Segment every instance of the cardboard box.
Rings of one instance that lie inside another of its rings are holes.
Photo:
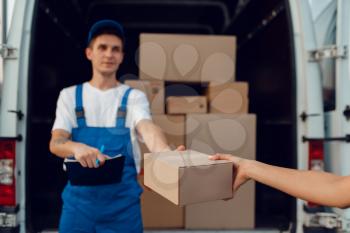
[[[209,105],[209,113],[225,113],[229,114],[242,113],[248,113],[248,82],[234,82],[232,83],[222,84],[210,83],[207,90],[207,94]]]
[[[221,83],[225,83],[234,81],[235,74],[236,52],[236,37],[232,36],[196,35],[162,34],[149,34],[145,33],[140,35],[140,52],[139,57],[140,71],[139,75],[140,79],[149,80],[187,81],[194,82],[208,82],[215,81]]]
[[[144,173],[144,184],[170,201],[177,205],[185,205],[215,200],[219,200],[232,197],[232,186],[233,166],[232,162],[223,160],[219,161],[212,161],[208,159],[208,155],[194,151],[189,150],[187,151],[172,151],[166,152],[145,154]]]
[[[150,107],[151,113],[156,114],[164,114],[164,105],[165,101],[164,86],[164,82],[160,81],[135,80],[127,80],[126,79],[125,84],[133,88],[143,91],[146,95],[150,104]]]
[[[213,229],[217,230],[240,229],[254,229],[255,225],[255,182],[250,181],[243,185],[234,195],[233,199],[226,201],[222,200],[199,204],[190,205],[185,207],[185,229]]]
[[[144,229],[163,229],[184,228],[184,208],[176,205],[170,202],[166,199],[157,193],[152,191],[148,188],[143,185],[143,181],[144,177],[142,175],[139,181],[142,185],[144,191],[141,197],[142,214]],[[153,115],[152,119],[154,123],[161,127],[168,141],[172,148],[176,148],[177,146],[185,144],[185,115]],[[150,151],[147,148],[144,143],[140,143],[141,151],[141,155]]]
[[[177,114],[196,113],[206,113],[207,111],[207,98],[203,96],[172,96],[167,98],[166,103],[167,101],[167,113],[170,114]]]
[[[256,116],[253,114],[242,114],[238,115],[230,114],[188,114],[186,121],[186,148],[200,151],[204,153],[213,154],[217,152],[228,153],[249,159],[256,159]],[[255,214],[255,183],[251,182],[246,184],[235,194],[233,199],[228,201],[218,201],[186,206],[185,213],[186,218],[184,226],[188,229],[250,229],[254,228]]]
[[[176,205],[170,202],[166,199],[158,194],[152,191],[148,188],[144,186],[143,181],[144,177],[139,175],[139,182],[143,189],[143,193],[141,197],[141,205],[142,213],[143,225],[145,229],[165,229],[180,228],[184,228],[184,208]]]
[[[186,118],[186,148],[209,154],[219,153],[229,153],[249,159],[255,159],[256,150],[256,116],[252,114],[188,114]]]

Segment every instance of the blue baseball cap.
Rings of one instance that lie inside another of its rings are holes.
[[[87,45],[89,45],[91,41],[92,40],[96,37],[102,34],[113,34],[117,36],[121,39],[123,43],[125,43],[125,39],[124,30],[121,24],[116,21],[112,20],[104,19],[106,20],[102,20],[98,21],[92,25],[89,31],[87,42]]]

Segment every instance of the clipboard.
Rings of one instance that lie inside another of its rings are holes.
[[[108,184],[119,183],[122,179],[123,170],[124,168],[125,156],[119,154],[110,158],[106,159],[105,164],[97,168],[93,168],[83,167],[77,160],[73,159],[67,159],[63,162],[66,168],[66,172],[69,180],[72,185],[89,186],[104,185]]]

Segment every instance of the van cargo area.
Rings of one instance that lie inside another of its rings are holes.
[[[257,160],[280,166],[296,168],[296,129],[295,78],[290,15],[287,1],[277,0],[242,1],[234,0],[66,0],[62,1],[52,0],[37,0],[34,14],[30,57],[27,144],[27,175],[26,205],[27,228],[30,232],[39,232],[45,229],[57,229],[62,205],[61,193],[67,179],[62,167],[62,160],[50,153],[48,145],[55,114],[56,103],[60,90],[65,87],[89,80],[91,76],[91,67],[85,56],[84,50],[86,45],[87,32],[92,23],[100,19],[115,19],[124,25],[127,37],[124,62],[117,74],[121,82],[127,79],[138,79],[138,57],[139,35],[144,32],[157,33],[232,35],[237,36],[236,81],[244,81],[249,83],[249,112],[257,114]],[[278,191],[257,183],[256,192],[255,224],[256,228],[288,229],[296,219],[295,199]]]

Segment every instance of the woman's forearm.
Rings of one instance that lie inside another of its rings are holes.
[[[345,207],[350,204],[350,195],[348,195],[350,188],[350,177],[339,176],[325,172],[309,171],[304,171],[279,167],[266,164],[256,161],[246,161],[245,170],[246,176],[259,182],[280,190],[298,198],[327,206]]]

